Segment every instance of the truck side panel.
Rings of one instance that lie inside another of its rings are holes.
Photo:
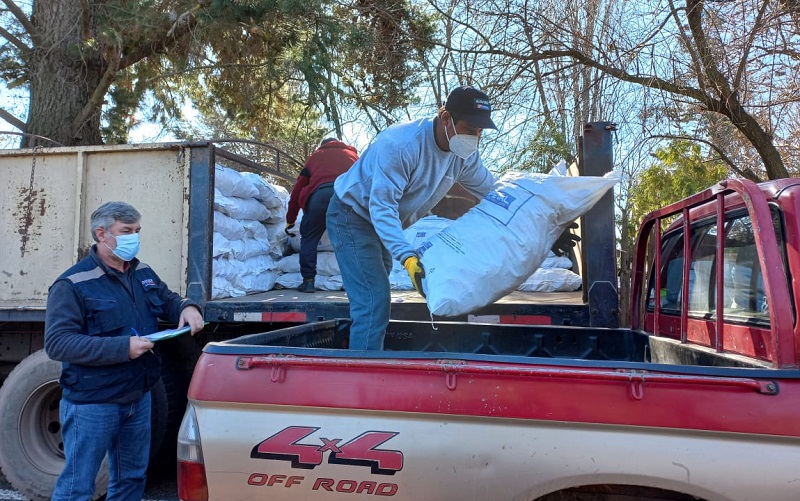
[[[0,222],[0,316],[10,320],[42,320],[47,290],[56,276],[87,254],[92,242],[90,220],[91,212],[102,203],[113,200],[128,201],[141,212],[143,229],[140,259],[153,267],[173,290],[185,295],[188,210],[188,161],[181,147],[161,144],[156,147],[135,146],[38,149],[33,156],[30,150],[8,150],[0,152],[5,182],[0,186],[0,211],[7,215]]]
[[[327,409],[414,412],[540,420],[581,421],[613,425],[646,426],[759,434],[800,438],[800,375],[794,370],[779,382],[774,380],[784,374],[770,369],[698,368],[689,369],[633,362],[561,361],[544,365],[542,358],[506,357],[507,362],[471,360],[465,355],[436,353],[437,358],[362,358],[342,352],[341,356],[314,356],[314,349],[294,349],[291,353],[235,356],[204,353],[197,363],[189,390],[189,399],[208,402],[224,399],[225,403],[322,407]]]

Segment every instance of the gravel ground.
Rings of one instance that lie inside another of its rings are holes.
[[[158,475],[150,474],[148,477],[148,482],[143,501],[178,501],[175,472],[164,472],[164,474]],[[0,501],[23,501],[26,499],[15,491],[0,472]]]

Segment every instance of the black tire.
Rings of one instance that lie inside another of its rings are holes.
[[[0,388],[0,468],[11,485],[22,494],[33,501],[45,501],[50,499],[57,479],[64,465],[63,445],[59,417],[59,404],[61,397],[61,389],[58,382],[61,372],[61,363],[49,359],[43,349],[27,357],[13,370]],[[151,426],[151,459],[158,450],[166,432],[168,404],[163,382],[159,381],[151,391],[152,407]],[[109,473],[107,462],[104,460],[95,482],[96,490],[93,499],[99,499],[107,492]]]
[[[61,372],[61,364],[49,359],[43,349],[28,356],[13,370],[0,388],[0,467],[9,483],[24,496],[34,501],[44,501],[49,500],[64,463],[63,445],[59,417],[59,406],[61,391],[58,382]],[[96,479],[95,499],[101,498],[107,490],[109,474],[105,461]]]

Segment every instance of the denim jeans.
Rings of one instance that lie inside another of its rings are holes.
[[[303,216],[299,228],[301,237],[299,258],[301,275],[305,279],[313,279],[316,275],[317,251],[320,240],[326,229],[326,215],[330,199],[333,194],[333,183],[320,185],[309,197],[303,210]]]
[[[62,398],[60,405],[60,416],[66,463],[57,481],[51,501],[77,501],[90,500],[95,490],[95,479],[104,458],[108,453],[110,474],[107,501],[141,501],[146,483],[146,470],[149,462],[151,397],[148,391],[140,400],[127,404],[78,404]]]
[[[350,304],[351,325],[349,348],[356,349],[383,350],[384,334],[390,318],[391,294],[389,276],[392,266],[392,257],[383,245],[372,224],[357,214],[334,195],[331,200],[327,216],[327,229],[342,275],[342,279]]]

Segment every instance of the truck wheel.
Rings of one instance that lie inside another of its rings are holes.
[[[25,358],[7,377],[0,390],[0,469],[14,488],[33,501],[44,501],[49,500],[64,463],[63,445],[59,417],[59,405],[61,397],[61,389],[58,382],[61,372],[61,363],[51,360],[42,349]],[[157,449],[155,441],[163,440],[166,416],[166,394],[162,383],[153,388],[152,397],[153,404],[151,454]],[[108,467],[105,460],[96,479],[96,490],[93,498],[98,499],[106,493],[109,479]]]
[[[27,357],[11,372],[0,390],[0,467],[12,486],[33,501],[48,500],[64,464],[63,446],[59,416],[59,406],[61,391],[58,382],[61,372],[61,364],[49,359],[44,351],[40,350]],[[107,465],[99,474],[96,481],[97,487],[96,498],[106,492],[108,481],[108,470]]]

